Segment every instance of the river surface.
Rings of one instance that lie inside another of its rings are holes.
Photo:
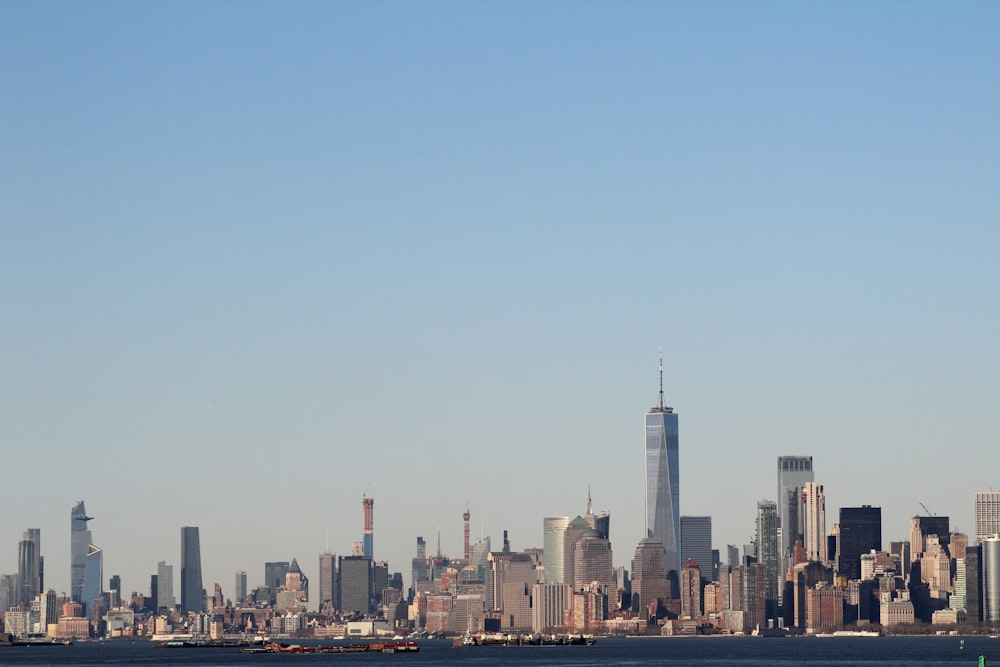
[[[700,667],[714,666],[787,667],[882,666],[978,665],[982,655],[987,666],[1000,667],[1000,639],[983,637],[900,637],[799,638],[693,637],[686,638],[600,639],[592,646],[453,647],[451,641],[422,641],[419,654],[247,654],[231,648],[154,649],[149,641],[79,642],[71,646],[39,647],[0,647],[0,665],[182,665],[186,666],[253,665],[444,665],[582,667],[602,665]]]

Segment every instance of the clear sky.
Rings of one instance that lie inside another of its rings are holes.
[[[85,499],[95,543],[105,549],[105,578],[121,573],[125,589],[145,591],[159,559],[179,566],[181,525],[200,525],[206,588],[219,581],[230,597],[237,568],[261,585],[264,561],[297,559],[311,578],[324,547],[343,555],[362,534],[361,494],[375,498],[375,555],[408,578],[417,536],[461,556],[461,515],[468,501],[475,536],[509,530],[514,549],[541,545],[543,516],[583,514],[589,482],[596,510],[609,510],[615,561],[627,566],[643,531],[643,413],[656,402],[658,348],[664,347],[667,401],[680,415],[681,514],[712,515],[716,547],[750,540],[757,500],[775,498],[777,456],[810,453],[827,494],[829,524],[840,506],[881,505],[884,541],[908,538],[908,518],[926,506],[971,531],[973,492],[999,487],[1000,302],[1000,2],[128,2],[0,2],[0,572],[15,572],[21,531],[41,527],[47,587],[69,590],[69,509]]]

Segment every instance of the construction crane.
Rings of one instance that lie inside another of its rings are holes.
[[[925,512],[927,516],[932,517],[937,515],[935,514],[929,510],[927,506],[923,503],[918,501],[920,505],[923,509]]]

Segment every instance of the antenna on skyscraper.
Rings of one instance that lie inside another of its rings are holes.
[[[658,407],[662,412],[665,408],[663,382],[663,360],[662,347],[660,347],[659,352],[659,400]]]
[[[440,557],[442,556],[441,548],[440,520],[437,525],[437,556]]]

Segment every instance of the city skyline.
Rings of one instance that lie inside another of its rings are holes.
[[[464,550],[463,512],[470,509],[470,542],[489,535],[497,549],[506,529],[515,549],[542,545],[542,518],[581,514],[590,485],[596,509],[611,513],[614,562],[625,565],[645,532],[641,417],[653,398],[653,355],[663,346],[669,402],[683,418],[679,514],[711,517],[715,548],[750,541],[759,500],[774,500],[776,457],[811,454],[825,495],[827,526],[842,507],[881,507],[884,541],[906,539],[913,514],[949,516],[957,530],[975,531],[971,495],[999,486],[994,397],[1000,394],[1000,270],[998,90],[996,84],[998,4],[786,3],[418,3],[124,3],[84,0],[78,3],[0,3],[0,75],[5,82],[0,190],[0,440],[8,463],[0,522],[0,574],[18,571],[18,543],[28,529],[40,529],[47,588],[72,588],[67,510],[85,498],[105,580],[117,573],[128,590],[146,590],[161,560],[180,576],[179,527],[199,526],[203,584],[231,590],[236,569],[257,585],[263,562],[297,561],[315,583],[318,553],[346,555],[363,536],[362,495],[377,499],[372,554],[406,575],[417,534],[455,556]]]

